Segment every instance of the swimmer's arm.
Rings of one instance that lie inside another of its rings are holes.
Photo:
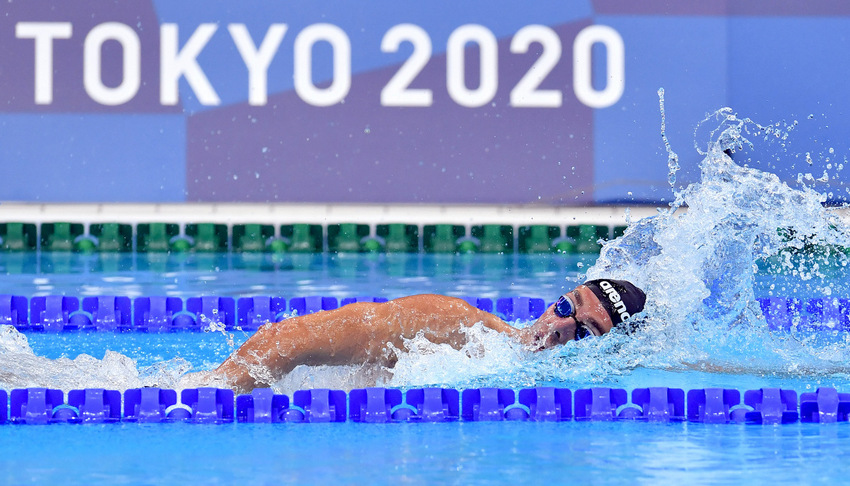
[[[354,303],[334,310],[315,313],[264,325],[222,364],[213,373],[213,378],[220,378],[240,392],[247,392],[256,387],[270,385],[299,365],[333,365],[371,363],[391,365],[394,357],[387,344],[402,350],[405,339],[414,338],[420,331],[432,342],[460,348],[467,340],[461,329],[480,322],[486,327],[519,338],[520,331],[507,324],[498,317],[471,306],[461,299],[431,294],[406,297],[383,303]]]

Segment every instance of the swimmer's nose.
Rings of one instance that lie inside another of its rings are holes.
[[[550,337],[551,345],[562,345],[570,340],[566,331],[570,324],[574,325],[571,318],[569,323],[565,323],[561,325],[553,327],[549,337]]]
[[[575,327],[575,322],[573,318],[563,318],[556,316],[552,306],[529,328],[527,328],[525,339],[526,344],[536,350],[549,349],[556,346],[564,344],[572,338],[572,333],[570,333],[570,327]]]
[[[570,322],[548,323],[544,326],[538,326],[532,336],[532,346],[538,350],[549,349],[564,344],[571,339],[567,329],[572,323],[570,319]]]

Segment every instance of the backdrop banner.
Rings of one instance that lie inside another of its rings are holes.
[[[677,186],[698,180],[698,163],[717,123],[698,124],[722,106],[761,125],[750,135],[761,143],[735,155],[744,163],[776,173],[791,184],[808,184],[838,203],[848,198],[843,168],[850,143],[849,91],[843,84],[850,73],[850,3],[824,0],[803,2],[769,0],[688,2],[613,0],[464,0],[395,1],[159,0],[15,0],[0,4],[0,162],[6,183],[0,187],[0,200],[39,202],[176,202],[463,203],[577,205],[600,204],[663,204],[671,199],[667,153],[660,134],[659,87],[665,90],[667,137],[680,158]]]

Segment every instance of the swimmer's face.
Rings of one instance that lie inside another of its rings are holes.
[[[583,325],[591,334],[600,336],[610,331],[614,327],[610,316],[594,293],[588,288],[582,285],[570,292],[570,296],[576,306],[575,317],[560,318],[554,311],[554,304],[548,308],[534,324],[525,330],[525,342],[536,350],[548,349],[575,339],[578,326]]]

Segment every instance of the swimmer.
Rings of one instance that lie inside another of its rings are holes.
[[[419,333],[435,344],[448,344],[459,350],[466,342],[466,335],[460,329],[481,323],[488,328],[508,335],[534,351],[552,348],[572,340],[592,336],[600,336],[619,326],[629,332],[636,324],[629,317],[642,311],[646,300],[644,292],[627,281],[603,279],[589,281],[560,297],[556,303],[549,307],[533,325],[522,329],[515,328],[496,316],[476,308],[459,298],[429,294],[404,297],[383,303],[362,302],[264,325],[214,371],[192,374],[204,381],[222,383],[241,393],[246,393],[257,387],[266,387],[276,382],[299,365],[344,365],[362,363],[373,363],[391,367],[396,360],[390,348],[403,349],[403,339],[412,339]]]

